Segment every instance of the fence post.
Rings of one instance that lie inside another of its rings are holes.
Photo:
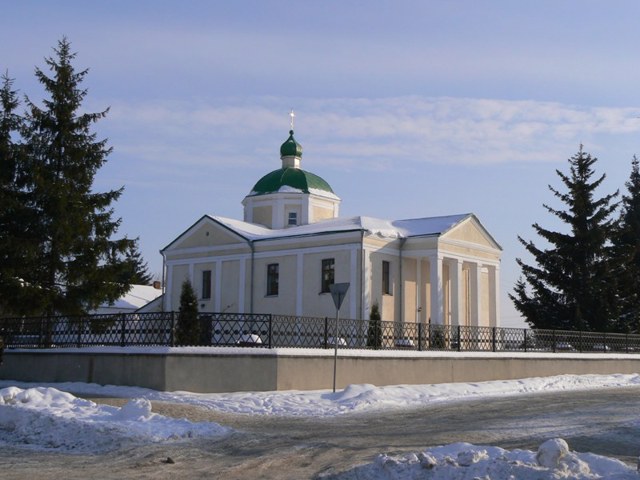
[[[82,342],[82,331],[84,327],[85,322],[84,319],[76,324],[77,330],[77,348],[81,348]],[[70,326],[70,323],[68,319],[67,320],[67,328],[71,327]]]
[[[273,317],[272,314],[268,314],[268,348],[271,349],[272,347],[272,335],[273,331],[272,322]]]
[[[583,350],[583,343],[582,330],[580,330],[578,331],[579,335],[579,341],[578,348],[579,352],[582,352]]]
[[[422,336],[423,335],[422,328],[422,323],[418,323],[418,351],[422,351]]]
[[[628,332],[625,332],[625,353],[629,353],[629,336]]]
[[[169,345],[172,347],[176,346],[175,345],[175,312],[171,310],[169,319],[170,321],[170,332]]]
[[[556,350],[556,334],[555,336],[556,331],[554,330],[552,330],[552,350],[555,354]]]
[[[492,327],[492,351],[495,352],[496,352],[496,328],[498,327]]]
[[[523,342],[524,352],[527,352],[528,347],[527,342],[527,329],[525,329],[523,330],[524,334],[524,340]]]
[[[125,314],[121,314],[121,347],[125,347],[126,345],[126,337],[125,333],[126,323],[126,319]]]
[[[327,349],[328,347],[327,342],[328,344],[328,317],[324,317],[324,349]]]
[[[459,325],[457,325],[457,330],[458,344],[458,348],[457,349],[459,353],[461,350],[462,341],[461,334],[461,326]]]

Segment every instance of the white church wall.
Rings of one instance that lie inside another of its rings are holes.
[[[299,280],[297,273],[297,257],[294,253],[280,256],[276,255],[264,256],[260,256],[255,259],[254,298],[254,312],[261,312],[284,315],[291,315],[296,309],[296,294]],[[278,264],[279,275],[278,290],[278,295],[267,295],[267,270],[269,264]]]

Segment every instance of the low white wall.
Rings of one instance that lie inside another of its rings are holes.
[[[333,353],[327,350],[204,348],[191,349],[169,348],[159,349],[127,348],[35,350],[5,350],[4,363],[0,368],[0,378],[28,382],[78,382],[138,386],[167,391],[184,390],[195,392],[212,392],[331,389],[333,378]],[[380,386],[398,384],[421,384],[500,380],[570,374],[640,373],[640,355],[594,354],[405,352],[340,351],[337,363],[337,388],[343,388],[350,384],[368,383]]]

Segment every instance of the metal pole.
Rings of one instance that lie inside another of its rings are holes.
[[[339,309],[336,309],[335,329],[334,332],[334,357],[333,380],[333,392],[335,393],[336,389],[336,385],[337,363],[338,337],[338,329],[339,313]]]

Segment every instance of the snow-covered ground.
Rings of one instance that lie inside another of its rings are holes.
[[[221,437],[231,432],[228,428],[209,422],[194,423],[184,419],[167,418],[152,412],[151,401],[164,401],[189,404],[222,412],[258,415],[327,416],[415,407],[429,403],[459,401],[464,399],[566,390],[605,388],[640,385],[640,375],[565,375],[553,377],[472,383],[376,387],[372,385],[352,385],[339,392],[322,391],[256,392],[216,394],[198,394],[187,392],[162,392],[133,387],[104,386],[78,383],[40,384],[0,381],[0,444],[68,452],[99,452],[124,445],[153,442],[171,442],[200,437]],[[398,457],[380,454],[374,462],[357,467],[335,478],[406,479],[431,478],[446,479],[589,479],[596,478],[623,479],[640,478],[636,471],[617,460],[586,453],[574,453],[563,439],[549,439],[536,452],[516,450],[507,451],[497,447],[456,443]],[[122,408],[101,405],[73,395],[131,398]]]

